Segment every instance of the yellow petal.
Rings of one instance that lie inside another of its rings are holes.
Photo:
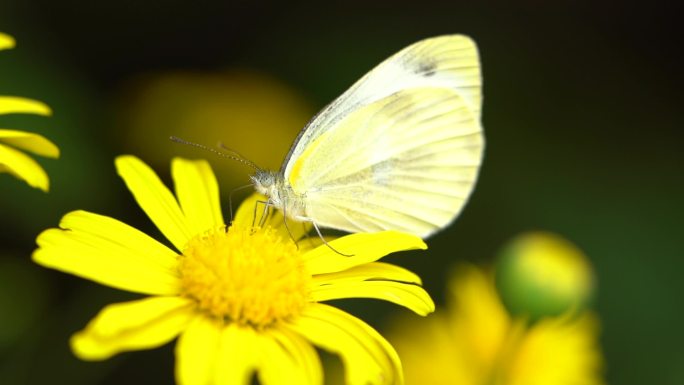
[[[335,236],[326,235],[322,238],[317,235],[319,234],[310,234],[304,238],[300,239],[297,245],[299,250],[302,254],[312,250],[324,244],[323,240],[329,243],[339,237]]]
[[[340,283],[365,281],[368,280],[383,280],[396,281],[421,285],[422,282],[419,276],[408,270],[398,266],[381,262],[372,262],[366,264],[354,267],[343,271],[325,274],[321,274],[314,276],[312,285],[317,286]]]
[[[359,319],[337,309],[332,308],[340,313],[347,318],[349,322],[354,324],[360,331],[364,332],[374,340],[378,345],[380,349],[389,359],[390,366],[393,373],[392,377],[394,377],[392,384],[403,385],[404,383],[404,379],[403,370],[400,358],[393,346],[381,335],[373,328]]]
[[[46,192],[49,190],[49,180],[47,174],[37,162],[25,154],[17,150],[0,143],[0,172],[6,171],[28,183],[31,187],[38,188]]]
[[[493,274],[472,264],[461,263],[456,266],[453,275],[449,281],[447,298],[451,332],[455,339],[464,350],[470,352],[473,362],[470,368],[476,368],[481,371],[487,371],[489,366],[500,354],[501,348],[515,326],[504,305],[502,304],[495,285]]]
[[[221,227],[225,225],[221,211],[218,185],[212,169],[206,161],[191,161],[175,157],[172,162],[172,174],[179,203],[192,233],[198,234]]]
[[[12,36],[10,36],[4,33],[0,32],[0,50],[9,49],[14,48],[15,44],[15,41]]]
[[[318,354],[312,344],[301,336],[288,329],[282,328],[278,331],[283,334],[283,338],[277,338],[280,344],[284,346],[287,351],[290,351],[293,356],[300,356],[298,360],[307,372],[307,376],[311,379],[311,383],[319,383],[323,381],[323,371]]]
[[[118,156],[115,162],[117,170],[140,206],[152,221],[166,237],[178,250],[182,251],[188,241],[195,235],[191,230],[176,200],[172,194],[150,167],[134,156]]]
[[[247,227],[254,225],[258,225],[261,219],[263,212],[263,204],[257,202],[263,202],[268,201],[266,197],[258,193],[254,193],[243,201],[238,208],[232,219],[233,224],[240,226]]]
[[[322,304],[312,304],[289,326],[296,332],[302,335],[316,345],[340,356],[345,366],[347,385],[376,385],[403,384],[401,364],[396,353],[389,343],[373,329],[362,321],[338,309]]]
[[[7,143],[15,147],[19,148],[47,157],[55,158],[59,157],[59,149],[56,145],[46,138],[37,134],[14,130],[0,129],[0,141]]]
[[[219,385],[250,385],[252,376],[259,364],[259,349],[258,351],[259,339],[255,332],[250,328],[240,327],[234,324],[224,327],[220,337],[220,345],[217,360],[218,364],[214,384]]]
[[[201,314],[197,314],[187,328],[181,335],[176,346],[176,355],[177,359],[176,368],[176,380],[179,385],[208,385],[212,383],[216,370],[218,352],[222,327],[215,321]]]
[[[312,288],[311,293],[313,301],[324,301],[347,298],[373,298],[388,301],[407,308],[420,315],[424,316],[434,311],[435,307],[434,303],[425,290],[420,286],[398,282],[390,281],[363,281],[359,282],[343,282],[324,285]]]
[[[268,197],[257,193],[254,193],[240,204],[233,220],[234,224],[240,226],[258,226],[261,222],[266,205],[262,202],[268,202]],[[271,213],[264,223],[264,227],[270,226],[278,231],[282,239],[288,239],[301,240],[311,229],[311,224],[307,222],[299,222],[292,219],[288,218],[286,223],[283,217],[282,212],[271,207]]]
[[[262,361],[259,370],[260,383],[264,385],[278,385],[283,383],[283,378],[287,379],[289,383],[307,385],[323,385],[322,369],[319,358],[312,346],[300,336],[288,330],[269,329],[264,331],[261,340]]]
[[[342,271],[355,266],[375,261],[391,253],[404,250],[419,249],[427,249],[426,244],[417,236],[394,231],[385,231],[376,233],[358,233],[345,236],[330,242],[331,247],[344,254],[352,254],[352,256],[346,256],[338,254],[325,245],[319,247],[304,254],[303,258],[307,264],[308,271],[315,275],[320,274]]]
[[[38,248],[33,254],[34,261],[44,266],[69,273],[110,286],[139,293],[165,295],[178,293],[180,284],[176,267],[176,255],[173,251],[141,232],[112,218],[82,211],[75,211],[64,216],[60,224],[63,229],[49,229],[40,234],[37,239]]]
[[[45,104],[45,103],[31,99],[12,96],[0,96],[0,114],[34,114],[48,116],[52,114],[50,107]]]
[[[77,356],[84,360],[103,360],[123,351],[140,350],[154,348],[165,344],[177,336],[186,326],[192,316],[193,305],[191,300],[179,297],[151,297],[140,300],[110,305],[104,308],[88,325],[85,329],[75,334],[71,339],[72,349]]]
[[[491,366],[484,368],[481,362],[474,358],[472,352],[464,348],[458,339],[451,333],[450,321],[446,316],[446,312],[438,311],[426,318],[420,318],[410,314],[403,314],[397,317],[392,317],[391,324],[386,333],[389,340],[396,349],[402,361],[407,384],[456,385],[495,385],[491,379]],[[504,382],[496,385],[509,385]],[[550,383],[549,385],[559,385]]]
[[[575,317],[571,314],[555,317],[547,317],[530,328],[520,341],[515,352],[511,353],[507,361],[508,384],[515,385],[538,385],[568,383],[595,385],[603,384],[603,360],[598,341],[598,320],[591,312],[586,312],[580,316]]]

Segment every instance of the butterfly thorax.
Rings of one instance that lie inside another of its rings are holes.
[[[269,204],[283,211],[288,218],[299,220],[306,219],[304,195],[296,193],[291,186],[281,174],[277,172],[264,170],[258,170],[251,178],[256,191],[267,196],[269,200]]]

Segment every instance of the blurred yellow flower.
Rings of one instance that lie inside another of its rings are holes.
[[[0,33],[0,50],[9,49],[14,48],[15,44],[15,40],[10,36],[1,32]]]
[[[85,328],[72,337],[71,346],[76,356],[86,360],[102,360],[124,351],[154,348],[179,337],[176,347],[176,376],[178,384],[250,384],[255,371],[262,384],[323,384],[322,369],[314,345],[339,355],[345,365],[348,384],[402,384],[403,379],[400,361],[391,345],[370,326],[349,314],[318,301],[357,297],[382,299],[404,306],[421,315],[434,311],[434,304],[422,287],[418,276],[402,268],[377,261],[387,254],[402,250],[427,248],[422,240],[414,236],[393,232],[349,235],[330,241],[332,248],[354,254],[350,257],[339,255],[316,239],[302,239],[309,229],[290,223],[293,239],[301,239],[298,248],[285,228],[282,214],[268,216],[263,227],[252,227],[257,200],[265,197],[255,195],[241,204],[230,227],[225,226],[219,203],[219,191],[215,177],[207,162],[174,159],[171,166],[176,196],[165,187],[151,168],[134,156],[123,156],[116,159],[117,170],[140,206],[173,246],[175,250],[163,245],[147,235],[115,219],[83,211],[70,212],[61,220],[60,228],[50,229],[39,235],[33,258],[37,263],[117,288],[147,295],[144,299],[107,306]]]
[[[290,145],[301,129],[316,111],[297,90],[273,76],[259,71],[246,69],[228,69],[214,72],[200,72],[182,71],[147,74],[129,83],[122,94],[120,103],[122,120],[117,126],[121,128],[126,150],[134,153],[145,152],[150,164],[162,167],[172,156],[197,156],[198,152],[196,148],[178,145],[159,145],[167,143],[169,136],[175,136],[212,147],[221,142],[235,150],[265,169],[278,169],[286,155]],[[249,182],[247,169],[240,163],[212,157],[212,165],[217,175],[230,186],[242,185]]]
[[[31,186],[45,191],[49,191],[49,179],[46,173],[38,163],[18,149],[25,150],[41,156],[55,158],[59,157],[59,150],[57,146],[41,135],[14,130],[0,128],[0,172],[7,172],[26,182]],[[50,108],[42,102],[24,98],[0,95],[0,115],[7,114],[34,114],[46,116],[51,114]],[[14,39],[8,35],[0,33],[0,50],[13,48],[15,44]]]
[[[499,298],[492,274],[472,265],[462,264],[457,267],[449,286],[447,308],[424,320],[399,319],[393,326],[388,338],[402,357],[407,385],[593,385],[604,384],[601,375],[602,357],[597,343],[598,319],[589,312],[544,318],[532,324],[525,319],[510,316]]]

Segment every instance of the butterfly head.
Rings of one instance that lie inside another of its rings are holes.
[[[270,191],[272,191],[274,184],[275,186],[276,176],[274,172],[266,170],[256,170],[255,175],[249,176],[257,192],[268,196]]]
[[[295,193],[292,188],[281,174],[277,172],[258,169],[255,174],[250,177],[257,192],[262,194],[268,197],[269,204],[284,211],[288,217],[297,219],[305,214],[305,196]]]
[[[273,171],[258,169],[250,178],[257,192],[267,196],[271,202],[277,206],[279,206],[280,201],[281,179],[277,173]]]

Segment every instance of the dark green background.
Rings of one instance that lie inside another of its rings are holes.
[[[179,69],[214,70],[236,66],[256,68],[273,74],[305,94],[313,105],[321,108],[377,63],[408,44],[433,35],[460,32],[474,37],[480,49],[484,76],[484,123],[487,145],[484,166],[475,193],[458,222],[430,240],[430,252],[393,256],[391,260],[419,272],[436,301],[441,302],[447,267],[456,260],[491,261],[503,242],[522,231],[538,229],[556,231],[579,245],[591,257],[600,283],[595,305],[603,322],[602,343],[607,361],[607,380],[612,384],[653,384],[676,385],[684,384],[684,311],[682,307],[684,258],[682,116],[682,54],[681,13],[664,3],[573,2],[567,1],[483,2],[379,1],[373,2],[165,1],[3,0],[0,4],[0,30],[14,35],[21,46],[0,57],[0,94],[17,94],[45,101],[55,110],[54,118],[2,117],[0,125],[44,133],[62,148],[62,160],[43,162],[51,176],[52,190],[49,196],[0,174],[0,374],[1,384],[69,383],[73,384],[172,383],[172,346],[152,351],[129,353],[102,363],[79,362],[68,351],[68,335],[82,327],[104,304],[135,297],[28,263],[37,233],[56,224],[62,214],[77,207],[114,216],[156,235],[113,171],[113,156],[129,151],[117,132],[114,103],[121,83],[143,72]],[[378,327],[397,307],[360,299],[346,306]],[[231,126],[220,140],[230,143]],[[160,136],[158,146],[175,146]]]

